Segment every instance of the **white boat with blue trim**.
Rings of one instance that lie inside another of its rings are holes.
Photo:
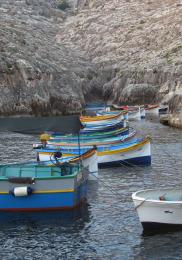
[[[148,137],[144,138],[141,138],[135,139],[127,142],[121,143],[116,144],[118,145],[101,145],[97,146],[98,165],[101,167],[105,167],[120,166],[124,164],[129,166],[138,165],[151,165],[151,159],[150,138]],[[39,157],[40,161],[45,161],[50,160],[52,154],[56,152],[58,150],[53,146],[52,145],[50,149],[49,145],[47,148],[43,149],[39,149],[37,150]],[[67,156],[71,156],[76,155],[80,152],[82,153],[88,150],[89,146],[82,148],[81,146],[80,151],[79,151],[78,147],[66,146],[62,147],[60,147],[60,151]]]

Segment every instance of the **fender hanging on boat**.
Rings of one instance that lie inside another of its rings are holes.
[[[33,190],[31,187],[23,186],[25,187],[16,187],[11,190],[10,191],[9,193],[16,197],[24,196],[28,196],[32,194]]]

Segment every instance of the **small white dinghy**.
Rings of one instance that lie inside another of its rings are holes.
[[[182,228],[182,188],[170,188],[168,189],[151,189],[143,190],[136,192],[132,194],[132,198],[139,217],[141,223],[145,231],[151,229],[176,228]]]
[[[141,115],[140,108],[139,106],[134,106],[132,107],[133,106],[129,107],[128,118],[130,119],[128,120],[133,119],[140,120],[141,119]]]

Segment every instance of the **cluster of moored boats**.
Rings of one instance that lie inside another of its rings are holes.
[[[151,160],[150,137],[136,137],[136,130],[129,126],[129,119],[140,119],[145,117],[145,113],[159,113],[159,106],[150,106],[124,107],[112,106],[112,108],[102,109],[95,109],[95,115],[89,116],[90,115],[44,118],[27,118],[1,119],[1,125],[5,124],[7,130],[18,132],[25,134],[37,134],[42,133],[40,136],[40,142],[33,145],[33,147],[36,151],[36,160],[33,162],[29,162],[17,164],[8,164],[0,166],[0,210],[5,211],[36,211],[66,209],[72,209],[83,203],[87,198],[87,190],[88,180],[98,180],[98,168],[103,167],[124,166],[142,166],[151,165]],[[171,224],[171,218],[175,216],[176,222],[172,224],[180,224],[179,214],[180,206],[175,200],[180,199],[180,191],[173,192],[169,190],[162,191],[146,190],[133,193],[132,197],[141,222],[144,228],[160,224]],[[176,206],[176,210],[171,209],[171,203]]]

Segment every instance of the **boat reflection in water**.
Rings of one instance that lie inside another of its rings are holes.
[[[167,233],[162,235],[158,234],[150,236],[149,235],[141,237],[141,241],[139,246],[135,248],[136,254],[135,259],[158,259],[162,260],[171,259],[181,259],[182,252],[181,241],[182,232],[169,232]]]
[[[5,224],[4,228],[13,227],[18,228],[18,226],[20,227],[24,225],[29,225],[33,227],[36,226],[40,228],[42,226],[67,226],[75,224],[75,222],[79,221],[79,224],[83,226],[85,222],[89,222],[89,208],[88,204],[83,204],[83,205],[73,210],[63,211],[56,211],[34,212],[1,212],[0,216],[0,220],[1,230],[3,229],[3,224]]]

